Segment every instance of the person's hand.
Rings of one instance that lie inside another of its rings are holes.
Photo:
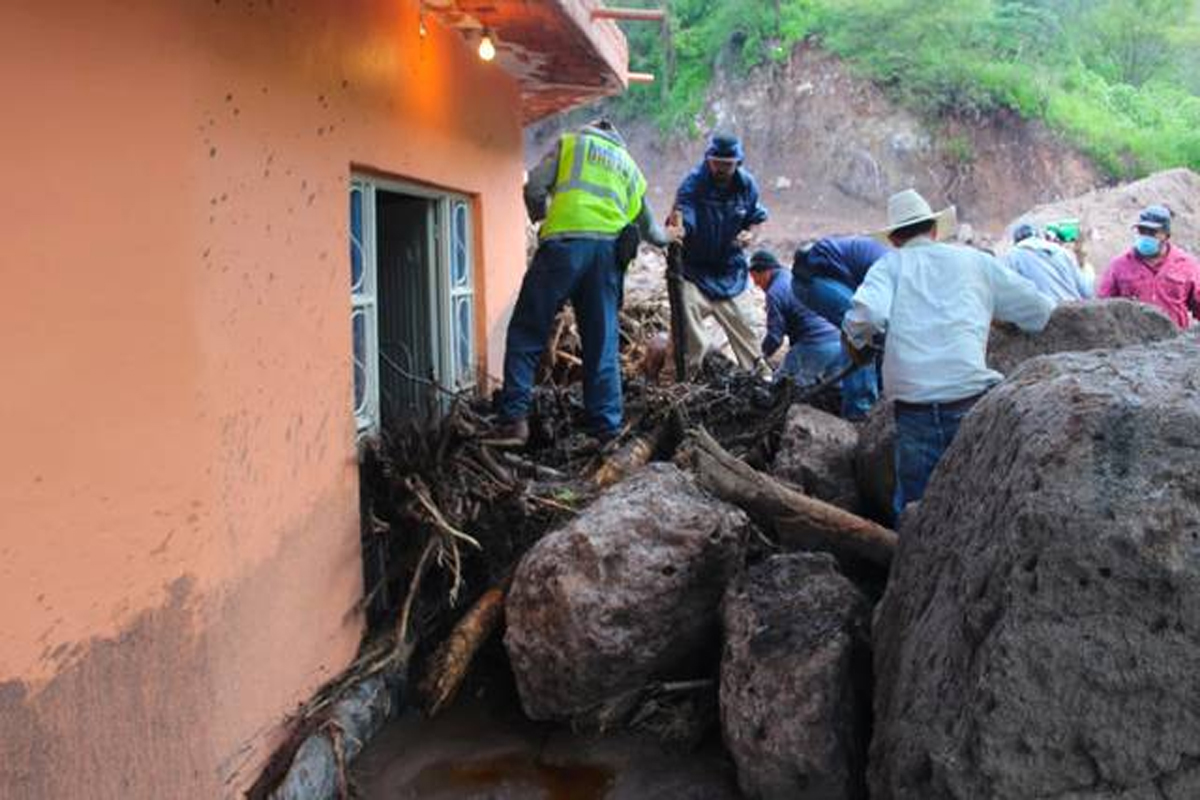
[[[686,232],[682,215],[678,210],[674,210],[667,219],[664,230],[670,242],[678,244],[683,242]]]
[[[753,230],[747,229],[738,233],[735,242],[738,247],[744,249],[749,248],[753,243],[755,238]]]
[[[842,343],[852,362],[857,366],[863,366],[871,362],[874,357],[874,350],[869,346],[860,349],[855,347],[843,331],[842,338]]]

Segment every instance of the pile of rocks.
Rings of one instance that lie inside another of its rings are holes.
[[[652,688],[707,686],[719,705],[722,737],[747,798],[865,798],[898,798],[1188,798],[1200,796],[1200,441],[1200,339],[1177,336],[1161,314],[1127,302],[1060,307],[1046,333],[1035,339],[998,331],[989,358],[1013,374],[976,406],[932,480],[926,498],[905,521],[885,593],[828,553],[780,552],[760,545],[761,508],[732,506],[705,490],[696,476],[674,464],[656,463],[612,487],[568,524],[540,540],[519,563],[508,600],[505,641],[524,709],[530,717],[595,727],[631,718]],[[881,465],[890,467],[886,409],[858,428],[810,407],[791,408],[773,478],[852,513],[888,505]]]

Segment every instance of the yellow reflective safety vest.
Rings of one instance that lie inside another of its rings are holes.
[[[599,135],[587,133],[568,133],[561,137],[557,176],[550,205],[539,234],[540,239],[573,234],[616,234],[640,214],[646,189],[646,181],[641,171],[623,146]]]

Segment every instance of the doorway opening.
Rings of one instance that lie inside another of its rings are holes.
[[[457,391],[474,385],[476,372],[475,311],[471,203],[465,196],[368,176],[353,176],[350,186],[350,242],[355,414],[359,436],[378,436],[406,420],[424,418],[442,409],[446,397],[437,387]]]
[[[369,500],[381,472],[368,453],[408,423],[420,424],[448,409],[449,391],[468,389],[476,382],[475,306],[471,203],[466,196],[364,175],[353,175],[349,187],[349,219],[354,411],[362,461],[360,472],[360,511],[364,582],[368,589],[367,620],[372,629],[392,617],[396,604],[389,565],[403,563],[405,537],[378,536]]]

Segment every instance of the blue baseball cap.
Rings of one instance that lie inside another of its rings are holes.
[[[744,161],[744,152],[741,143],[737,136],[727,133],[714,133],[710,139],[704,157],[716,159]]]
[[[1138,221],[1134,227],[1139,229],[1160,230],[1170,233],[1171,227],[1171,211],[1163,205],[1152,205],[1143,209],[1139,215]]]
[[[1014,244],[1033,237],[1037,236],[1038,232],[1036,226],[1028,222],[1024,222],[1015,226],[1012,232],[1012,240]]]

